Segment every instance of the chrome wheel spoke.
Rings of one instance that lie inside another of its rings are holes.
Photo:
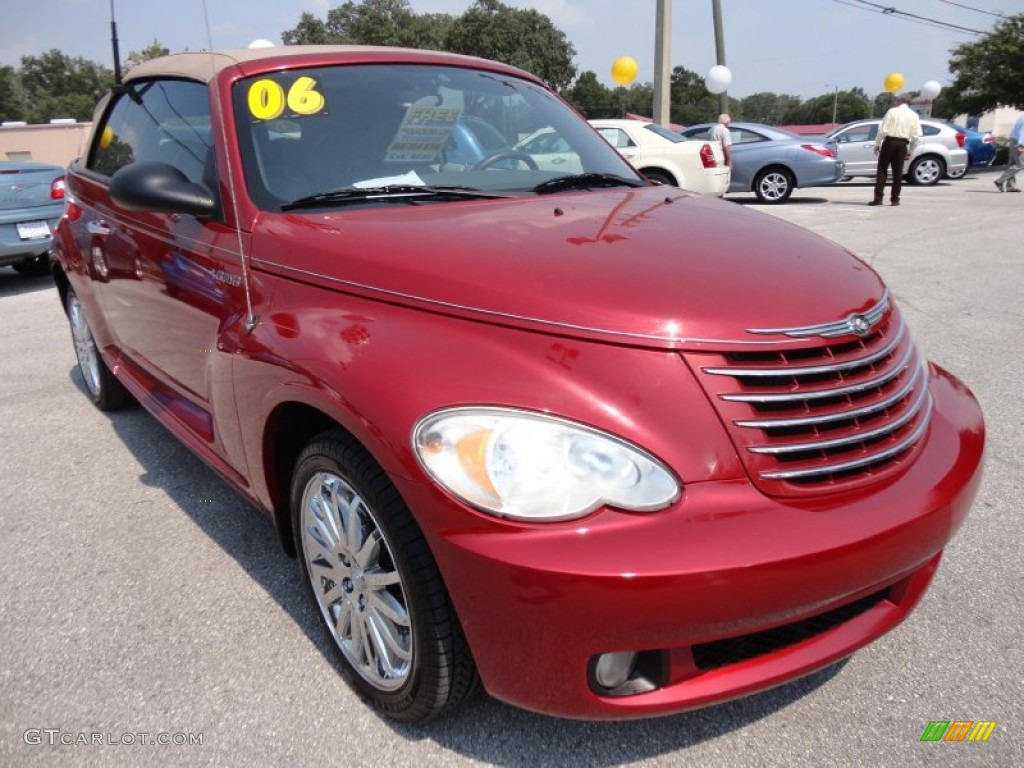
[[[383,536],[378,529],[373,529],[366,537],[360,549],[354,554],[354,558],[360,567],[368,569],[376,565],[379,560],[380,546]]]
[[[386,587],[400,583],[400,576],[397,571],[374,571],[364,573],[364,579],[367,585],[375,589]]]
[[[386,620],[371,612],[368,617],[368,634],[373,644],[376,657],[382,667],[381,672],[388,677],[395,677],[402,674],[403,666],[411,661],[411,653],[407,645],[400,636],[396,636],[394,629]]]
[[[409,629],[409,619],[404,607],[387,592],[376,592],[371,597],[370,604],[376,613],[387,619],[396,625]]]

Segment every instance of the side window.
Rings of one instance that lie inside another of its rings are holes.
[[[683,134],[692,139],[710,139],[710,134],[712,129],[710,127],[705,129],[699,130],[695,132],[687,132]]]
[[[932,125],[926,124],[922,124],[921,128],[924,136],[930,136],[937,135],[941,130],[937,127]]]
[[[839,135],[838,139],[840,143],[856,143],[872,141],[877,137],[878,125],[869,125],[857,126]]]
[[[210,156],[212,144],[211,121],[207,89],[204,84],[180,80],[157,80],[130,84],[127,91],[118,96],[104,123],[97,130],[87,168],[108,177],[120,168],[132,162],[150,160],[166,162],[181,170],[190,181],[202,183]]]
[[[612,146],[618,149],[634,147],[636,146],[626,133],[620,129],[616,128],[599,128],[597,129]]]
[[[761,135],[744,129],[730,129],[730,133],[733,144],[738,145],[763,141],[764,139]]]

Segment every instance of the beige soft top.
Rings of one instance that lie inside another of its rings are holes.
[[[249,62],[306,55],[333,54],[346,57],[357,57],[362,54],[371,54],[375,57],[391,55],[400,60],[411,58],[436,58],[439,63],[457,61],[494,67],[496,63],[469,56],[416,49],[345,45],[296,45],[267,48],[253,48],[231,49],[211,52],[207,51],[185,52],[146,61],[131,69],[124,77],[125,82],[152,77],[178,77],[209,82],[222,70],[228,67]]]

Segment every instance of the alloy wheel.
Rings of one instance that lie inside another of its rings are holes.
[[[73,294],[68,301],[68,309],[71,329],[77,360],[87,388],[91,396],[96,397],[100,390],[100,362],[97,349],[80,301]]]
[[[355,671],[370,685],[381,691],[395,691],[405,684],[412,671],[414,650],[412,626],[408,600],[389,545],[369,505],[342,477],[329,472],[318,472],[310,478],[304,489],[301,505],[302,549],[316,602],[339,649]]]

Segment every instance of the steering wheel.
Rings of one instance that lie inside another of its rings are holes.
[[[499,150],[489,155],[471,167],[472,171],[482,170],[486,169],[498,162],[509,159],[523,162],[532,170],[538,170],[538,166],[532,157],[528,154],[517,150],[507,149],[503,150]]]

